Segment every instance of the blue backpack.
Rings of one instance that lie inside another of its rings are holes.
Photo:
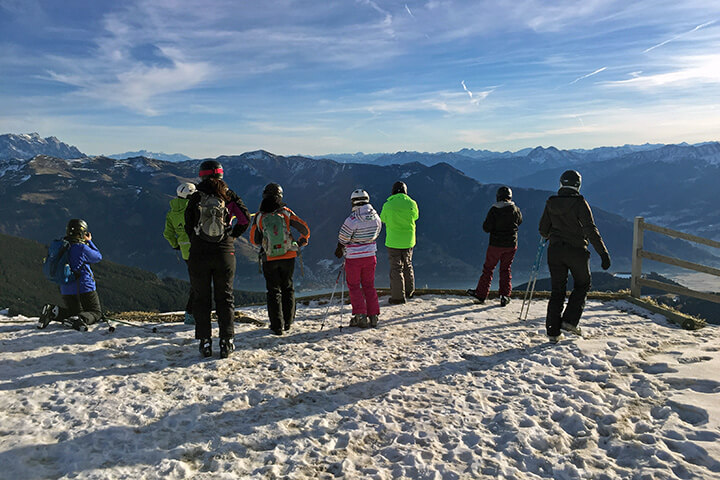
[[[68,284],[75,279],[74,274],[69,265],[69,255],[70,243],[64,239],[57,239],[52,242],[48,249],[47,255],[43,262],[43,272],[46,277],[53,282],[62,285]]]

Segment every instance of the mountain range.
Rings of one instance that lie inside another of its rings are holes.
[[[419,203],[418,240],[414,261],[419,286],[443,287],[471,285],[477,280],[483,260],[488,237],[481,229],[482,220],[495,199],[496,184],[481,184],[446,163],[427,166],[417,163],[388,165],[343,164],[330,160],[277,156],[263,150],[236,156],[217,157],[224,167],[226,181],[246,202],[251,211],[257,210],[264,185],[272,181],[282,184],[288,206],[309,223],[312,231],[310,245],[304,249],[304,269],[298,268],[299,286],[306,289],[325,288],[334,281],[339,263],[333,255],[340,225],[350,212],[349,194],[360,186],[368,191],[377,210],[381,209],[393,183],[400,178],[409,185],[409,194]],[[118,160],[100,156],[69,160],[40,155],[28,160],[19,160],[0,172],[0,232],[44,242],[61,235],[69,218],[78,217],[88,221],[93,237],[107,259],[164,275],[186,278],[185,264],[176,256],[162,236],[165,215],[179,181],[195,181],[200,161],[168,162],[140,157]],[[538,241],[537,225],[549,192],[515,187],[514,199],[523,211],[525,222],[520,228],[519,247],[514,269],[516,276],[526,274],[534,260]],[[619,216],[595,207],[595,219],[613,257],[614,270],[629,270],[633,224]],[[244,235],[237,243],[238,270],[236,287],[261,291],[265,284],[258,271],[256,252]],[[718,258],[678,240],[647,238],[647,249],[671,255],[684,250],[683,258],[714,264]],[[377,286],[387,285],[387,259],[383,248],[379,248]],[[598,268],[599,258],[593,254],[592,267]],[[384,245],[384,232],[379,239],[379,245]]]
[[[43,138],[37,133],[30,133],[28,134],[6,134],[0,135],[0,161],[4,160],[19,159],[29,159],[37,155],[47,155],[65,159],[82,158],[87,156],[74,147],[63,143],[54,136]]]
[[[152,152],[145,150],[140,150],[138,151],[131,151],[117,154],[105,155],[106,157],[116,159],[121,159],[137,157],[143,157],[167,161],[174,162],[178,162],[192,159],[188,156],[180,153],[170,154],[162,152]]]

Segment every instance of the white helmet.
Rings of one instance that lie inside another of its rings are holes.
[[[196,191],[196,186],[192,183],[186,182],[180,184],[177,188],[176,192],[178,197],[183,198],[187,198],[191,195]]]
[[[352,192],[351,197],[351,201],[354,207],[355,206],[369,203],[370,198],[368,193],[362,189],[357,189]]]

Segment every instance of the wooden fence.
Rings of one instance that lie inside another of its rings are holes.
[[[639,298],[641,294],[641,287],[651,287],[671,293],[693,297],[714,302],[720,303],[720,294],[697,291],[684,287],[647,279],[642,277],[642,259],[644,258],[720,277],[720,269],[707,266],[647,251],[643,247],[644,231],[652,231],[673,237],[713,247],[720,248],[720,242],[658,226],[645,222],[643,217],[636,217],[634,223],[634,231],[632,261],[631,296]]]

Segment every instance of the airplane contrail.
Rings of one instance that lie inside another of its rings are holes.
[[[597,74],[605,70],[606,70],[607,67],[602,67],[593,72],[577,78],[571,82],[570,81],[570,85],[571,85],[581,80]]]
[[[642,53],[646,53],[684,36],[694,32],[717,22],[717,20],[714,20],[697,26],[691,30],[678,35],[658,44],[651,47],[643,51]]]
[[[410,15],[410,16],[414,18],[414,16],[412,12],[408,6],[409,5],[405,4],[405,8],[406,10]]]

